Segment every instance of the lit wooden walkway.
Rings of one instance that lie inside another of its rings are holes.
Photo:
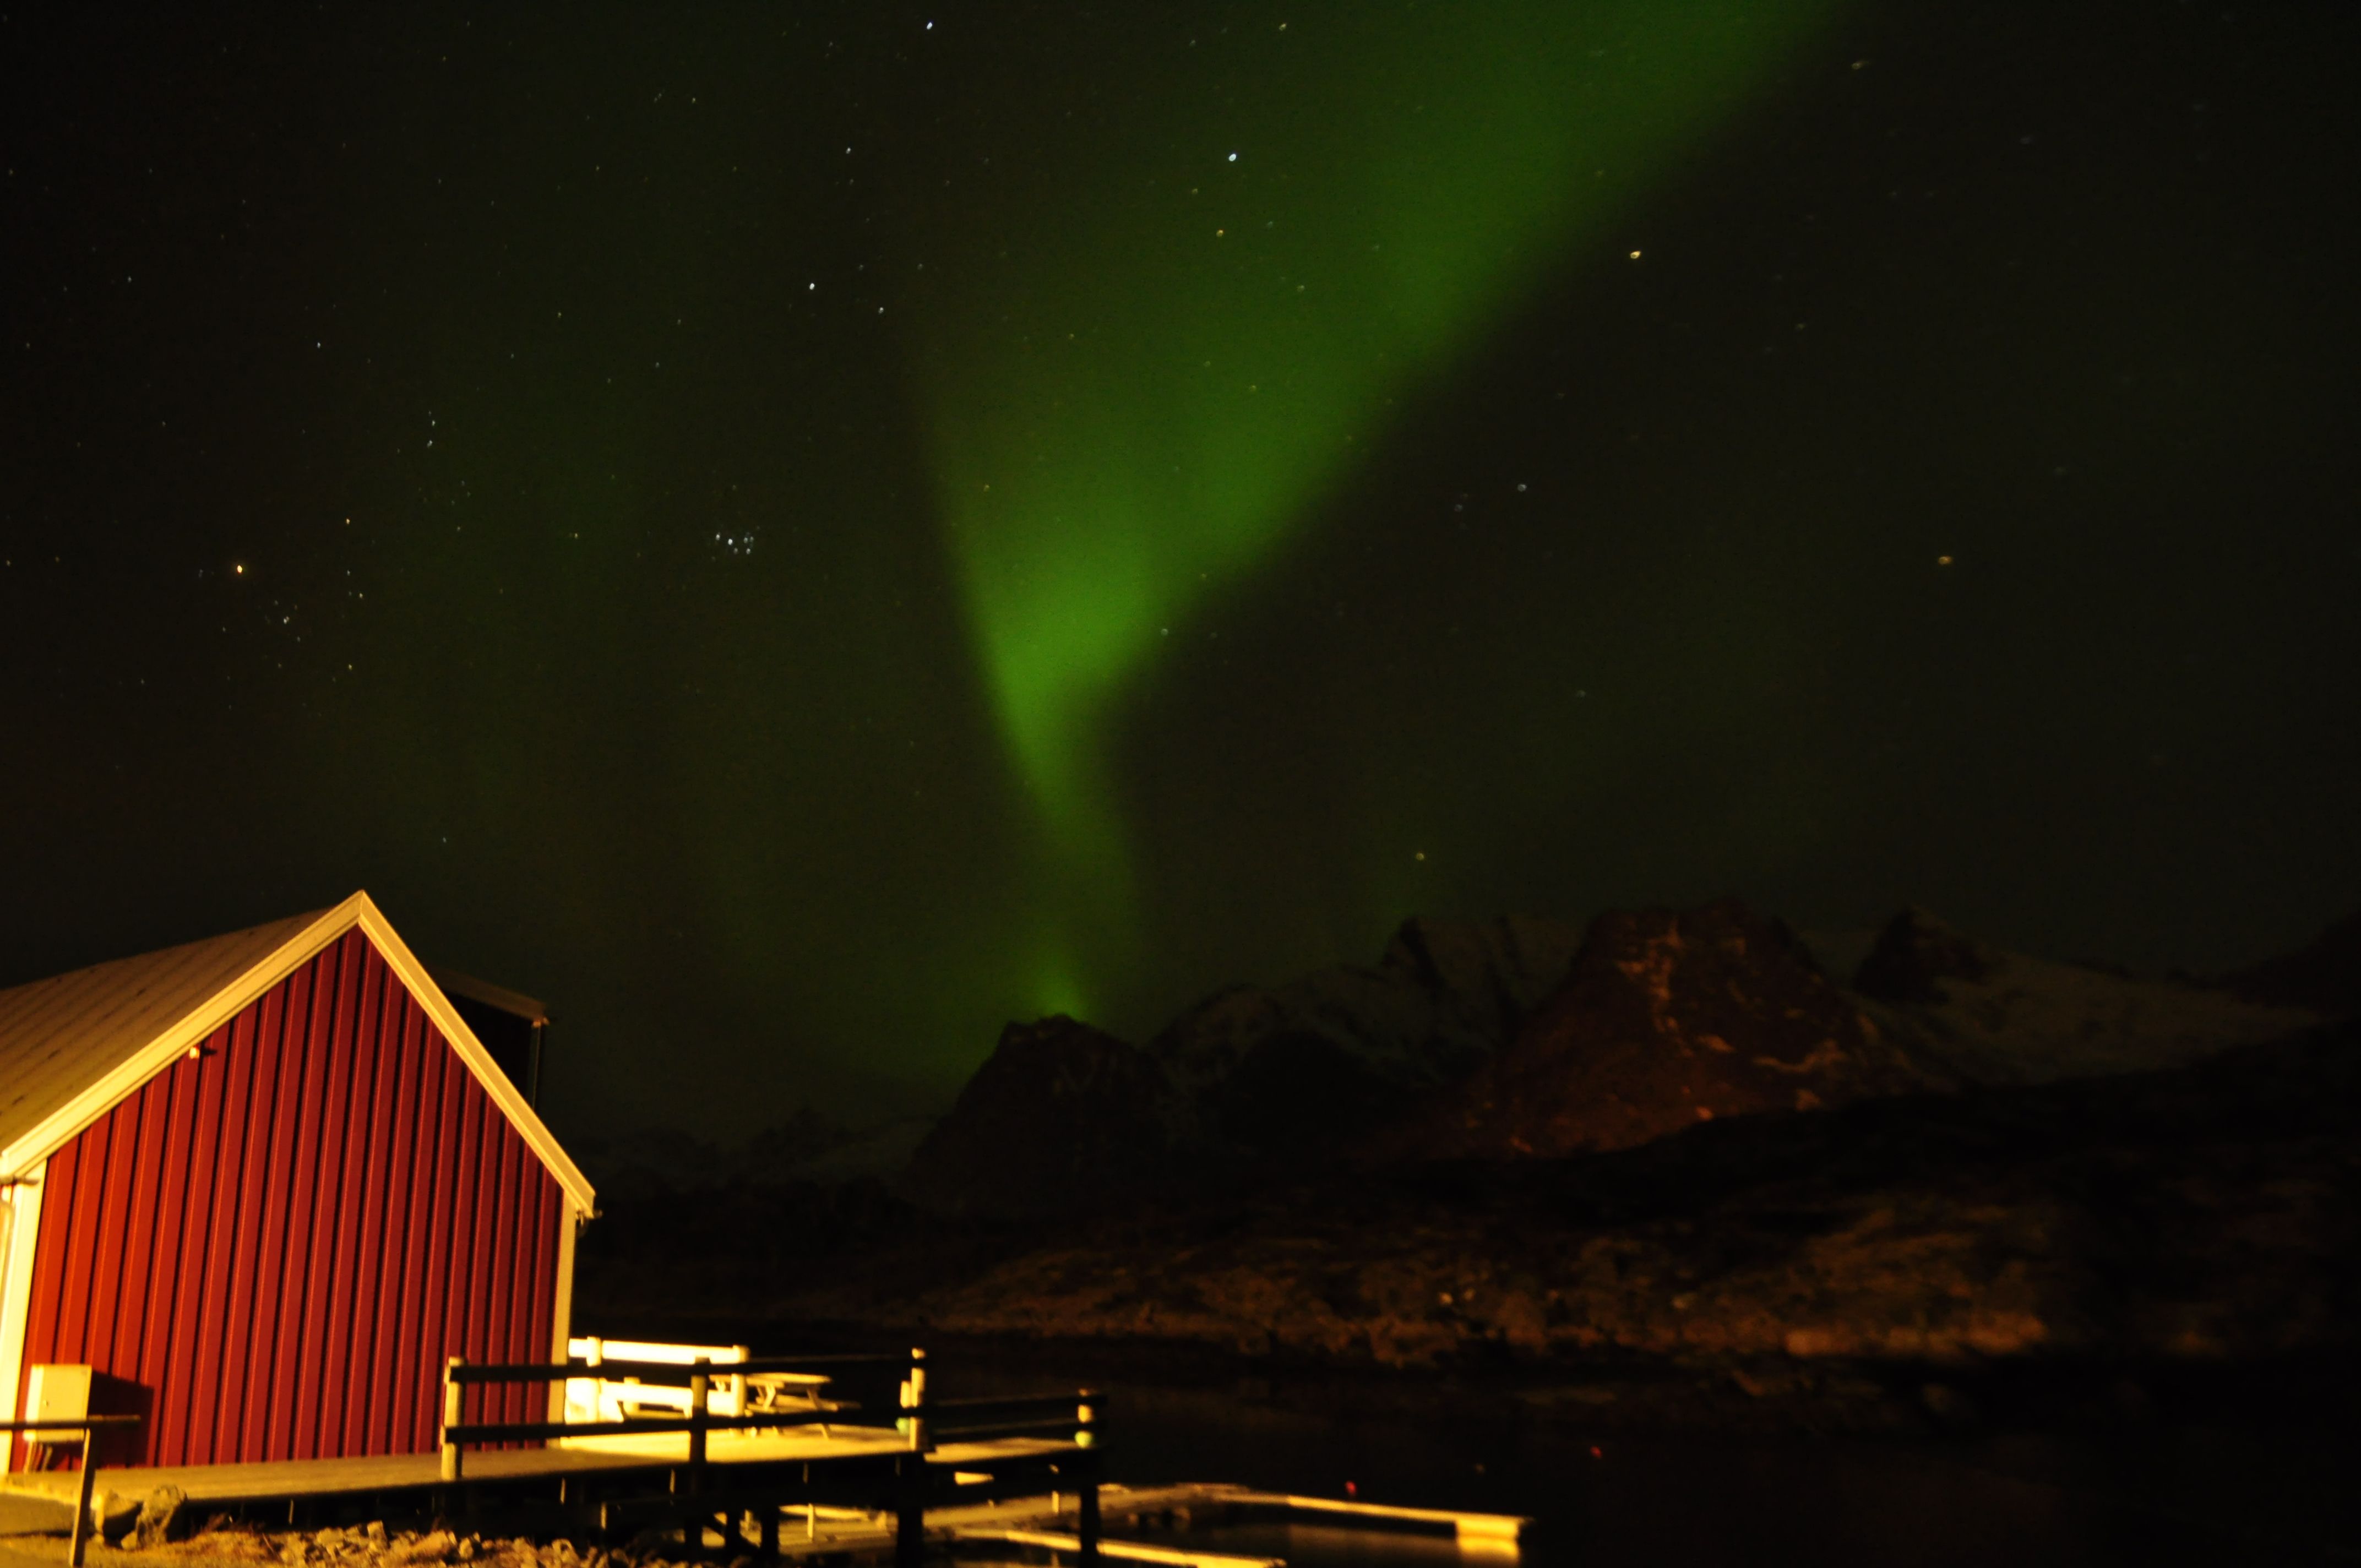
[[[1137,1488],[1106,1485],[1100,1489],[1107,1522],[1168,1529],[1178,1519],[1202,1522],[1258,1514],[1321,1520],[1363,1529],[1443,1531],[1457,1537],[1462,1552],[1514,1562],[1526,1519],[1261,1492],[1233,1485],[1185,1484]],[[925,1534],[930,1541],[1019,1546],[1079,1554],[1078,1497],[1068,1493],[948,1502],[925,1510]],[[171,1475],[197,1475],[205,1489],[190,1494],[220,1500],[245,1500],[261,1485],[275,1497],[291,1495],[291,1476],[306,1494],[362,1493],[434,1484],[431,1455],[423,1473],[417,1466],[346,1471],[341,1482],[329,1470],[373,1464],[363,1460],[113,1472],[124,1482],[157,1486]],[[883,1560],[894,1552],[896,1533],[892,1515],[857,1508],[788,1508],[776,1536],[774,1551],[781,1560]],[[1281,1559],[1235,1556],[1175,1544],[1102,1538],[1095,1544],[1102,1559],[1168,1568],[1285,1568]],[[645,1456],[575,1454],[568,1469],[580,1473],[647,1463]],[[1001,1443],[968,1445],[974,1453],[943,1453],[934,1464],[1000,1457]],[[483,1460],[553,1457],[512,1453],[480,1455]],[[247,1473],[222,1482],[204,1474],[220,1469]],[[11,1477],[12,1482],[56,1482],[53,1475]],[[28,1528],[52,1528],[46,1519]],[[529,1474],[562,1474],[543,1467]]]
[[[441,1485],[436,1453],[182,1466],[100,1467],[94,1488],[134,1497],[164,1486],[176,1487],[193,1502],[222,1503],[370,1495],[429,1489]],[[682,1433],[573,1438],[561,1447],[480,1451],[467,1456],[468,1484],[671,1469],[687,1464],[689,1437]],[[776,1432],[717,1432],[708,1438],[707,1464],[716,1466],[820,1462],[907,1453],[907,1439],[891,1430],[835,1426],[830,1436],[809,1435],[806,1428]],[[990,1442],[940,1444],[924,1456],[930,1465],[953,1467],[1074,1451],[1071,1443],[1012,1437]],[[7,1488],[71,1505],[80,1478],[71,1471],[7,1475]]]
[[[1268,1508],[1290,1514],[1335,1517],[1361,1525],[1447,1530],[1462,1541],[1517,1541],[1532,1521],[1524,1517],[1403,1507],[1351,1500],[1256,1492],[1241,1487],[1205,1486],[1193,1489],[1203,1501],[1245,1508]]]

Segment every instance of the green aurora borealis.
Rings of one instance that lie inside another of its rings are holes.
[[[1216,92],[1194,72],[1166,85],[1130,134],[1052,176],[1057,208],[1028,214],[1047,236],[1024,260],[961,292],[956,324],[923,375],[939,501],[994,712],[1040,821],[1051,877],[1038,1010],[1090,1014],[1093,967],[1130,963],[1137,931],[1126,825],[1107,780],[1100,725],[1156,645],[1206,597],[1280,551],[1362,441],[1384,432],[1396,395],[1432,377],[1576,245],[1592,244],[1627,194],[1731,112],[1827,7],[1819,3],[1665,5],[1623,3],[1364,9],[1315,46],[1301,28]]]
[[[2210,12],[2136,4],[1345,0],[1312,7],[734,0],[711,5],[129,15],[84,6],[1,17],[0,421],[0,985],[321,906],[366,886],[422,956],[548,1001],[561,1130],[666,1123],[741,1135],[808,1102],[857,1120],[940,1106],[1012,1018],[1064,1008],[1139,1038],[1216,987],[1372,959],[1405,916],[1559,916],[1736,894],[1803,927],[1859,927],[1916,900],[1992,941],[2052,954],[2216,969],[2291,945],[2361,897],[2360,593],[2361,219],[2345,67],[2361,41],[2350,7]]]

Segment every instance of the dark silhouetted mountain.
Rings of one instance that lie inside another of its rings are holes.
[[[949,1114],[853,1134],[807,1110],[734,1151],[664,1128],[588,1143],[583,1158],[603,1192],[619,1201],[662,1192],[882,1179],[936,1213],[1005,1219],[1047,1217],[1116,1206],[1157,1190],[1181,1200],[1289,1179],[1335,1162],[1458,1156],[1504,1157],[1622,1147],[1714,1117],[1805,1110],[1914,1089],[2037,1083],[2178,1066],[2315,1024],[2319,1014],[2265,999],[2341,994],[2361,920],[2343,922],[2303,953],[2249,971],[2239,992],[2009,953],[1957,931],[1920,907],[1903,910],[1879,932],[1802,938],[1729,900],[1687,911],[1609,912],[1585,928],[1548,920],[1405,921],[1373,966],[1333,966],[1280,984],[1229,987],[1186,1010],[1143,1048],[1068,1018],[1011,1025]],[[1811,946],[1859,957],[1852,992],[1828,980]]]
[[[1896,1004],[1935,1003],[1945,1000],[1944,981],[1981,981],[1989,976],[1997,959],[1990,948],[1950,927],[1922,908],[1911,905],[1899,913],[1885,926],[1853,977],[1853,988],[1866,997]]]
[[[1016,1217],[1089,1206],[1159,1184],[1176,1172],[1184,1151],[1198,1140],[1188,1106],[1155,1058],[1137,1046],[1062,1015],[1006,1026],[993,1054],[967,1083],[949,1113],[920,1142],[899,1186],[905,1197],[943,1213]]]
[[[1160,1033],[1148,1047],[1193,1102],[1213,1164],[1233,1171],[1300,1162],[1413,1112],[1439,1089],[1462,1080],[1511,1036],[1528,1014],[1562,979],[1580,941],[1580,928],[1564,923],[1511,917],[1482,922],[1405,921],[1372,969],[1335,966],[1277,986],[1237,986],[1200,1002]]]
[[[1504,918],[1461,923],[1410,919],[1398,930],[1373,968],[1337,965],[1277,986],[1232,986],[1189,1008],[1144,1049],[1066,1018],[1011,1026],[950,1113],[920,1146],[898,1189],[912,1201],[945,1213],[1030,1216],[1104,1207],[1163,1184],[1201,1190],[1293,1169],[1411,1114],[1486,1059],[1562,977],[1580,938],[1576,927],[1549,921]]]
[[[750,1183],[807,1182],[824,1183],[868,1180],[892,1182],[907,1168],[918,1145],[939,1120],[932,1116],[906,1116],[861,1131],[814,1143],[761,1137],[741,1155],[738,1165]]]
[[[2329,1017],[2361,1015],[2361,910],[2326,927],[2313,941],[2295,953],[2264,962],[2224,977],[2223,983],[2242,1000],[2273,1006],[2307,1008]]]
[[[1928,1086],[1927,1080],[1820,970],[1806,948],[1779,921],[1760,916],[1734,899],[1690,909],[1612,912],[1595,920],[1564,981],[1524,1023],[1513,1040],[1420,1125],[1382,1145],[1389,1154],[1480,1157],[1548,1157],[1632,1146],[1717,1117],[1811,1109]]]
[[[904,1163],[916,1135],[906,1122],[856,1134],[824,1113],[805,1106],[734,1149],[682,1129],[657,1126],[569,1139],[569,1146],[600,1194],[601,1201],[635,1200],[670,1193],[704,1191],[735,1184],[760,1188],[888,1174]],[[881,1146],[886,1153],[864,1158]]]
[[[731,1173],[731,1157],[710,1140],[675,1127],[636,1127],[611,1135],[578,1136],[568,1141],[572,1154],[598,1191],[602,1210],[615,1203],[726,1184]]]
[[[2060,962],[2004,951],[1963,935],[1921,908],[1905,908],[1883,927],[1854,974],[1863,1013],[1933,1081],[1962,1084],[2029,1084],[2158,1069],[2192,1063],[2224,1049],[2277,1038],[2320,1022],[2318,1011],[2272,1004],[2182,980],[2143,980],[2118,967]]]

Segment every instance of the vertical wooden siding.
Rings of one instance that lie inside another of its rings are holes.
[[[86,1364],[139,1389],[139,1464],[173,1464],[427,1451],[435,1443],[437,1374],[445,1357],[539,1362],[551,1345],[563,1191],[363,935],[354,930],[300,970],[63,1147],[49,1162],[23,1361]],[[521,1386],[484,1390],[483,1420],[541,1420],[545,1389]]]

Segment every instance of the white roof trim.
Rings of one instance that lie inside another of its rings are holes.
[[[346,902],[357,905],[357,925],[377,947],[389,966],[416,997],[491,1098],[584,1213],[595,1212],[595,1190],[520,1091],[496,1065],[493,1058],[424,968],[363,891]]]
[[[427,1014],[488,1094],[583,1212],[595,1212],[595,1190],[404,943],[365,891],[353,894],[186,1014],[0,1153],[0,1180],[20,1178],[348,930],[357,926]]]

